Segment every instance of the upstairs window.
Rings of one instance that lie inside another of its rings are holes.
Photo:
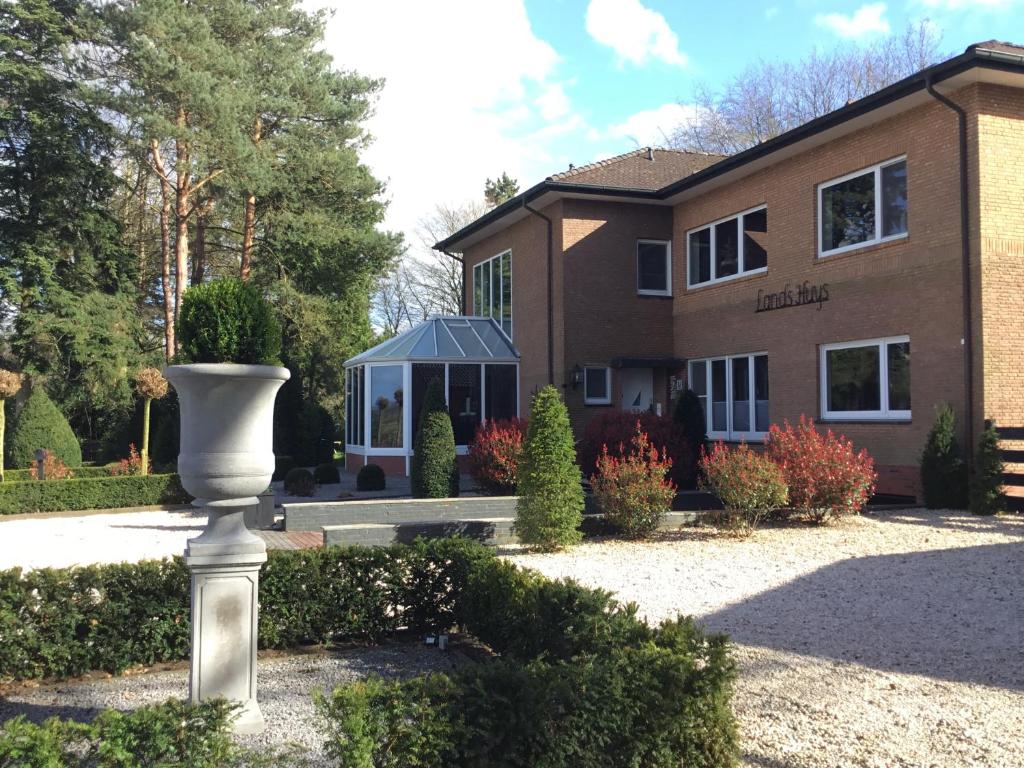
[[[641,295],[671,296],[671,246],[669,242],[649,240],[637,240],[637,293]]]
[[[507,251],[473,266],[473,316],[491,317],[499,323],[507,336],[512,339],[512,296],[511,251]]]
[[[767,270],[768,256],[767,247],[768,219],[767,206],[761,206],[691,231],[687,234],[688,262],[688,288],[735,278],[742,275],[759,273]]]
[[[819,186],[819,256],[831,255],[906,236],[908,207],[907,188],[907,164],[905,158],[899,158],[847,175]]]

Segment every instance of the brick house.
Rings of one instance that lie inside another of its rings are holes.
[[[668,409],[683,385],[692,388],[705,404],[710,436],[726,440],[760,441],[769,424],[808,414],[868,449],[879,467],[879,492],[917,494],[917,461],[937,405],[946,401],[955,407],[963,445],[973,445],[986,417],[1003,426],[1024,426],[1024,54],[1024,48],[993,41],[970,46],[964,53],[739,154],[722,157],[647,148],[548,177],[435,246],[463,258],[466,282],[465,313],[499,317],[520,353],[520,387],[524,408],[532,391],[549,382],[562,388],[577,432],[604,407]]]

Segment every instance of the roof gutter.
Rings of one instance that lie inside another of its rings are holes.
[[[548,383],[554,385],[554,354],[553,343],[554,339],[553,318],[553,223],[551,218],[530,206],[524,196],[522,203],[522,208],[546,222],[547,236],[547,328],[548,356],[547,362],[548,372]]]
[[[925,83],[926,90],[933,98],[957,114],[959,139],[959,180],[961,247],[963,352],[964,392],[965,456],[969,473],[973,469],[974,424],[972,296],[970,258],[970,228],[968,158],[968,124],[966,111],[958,104],[936,90],[932,78],[928,76]],[[1020,62],[1024,61],[1021,57],[1013,57]]]

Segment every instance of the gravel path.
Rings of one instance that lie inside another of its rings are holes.
[[[740,666],[735,702],[743,741],[744,765],[760,768],[962,766],[1024,766],[1020,737],[1024,730],[1024,518],[977,518],[961,514],[912,511],[846,520],[824,528],[788,527],[762,529],[744,541],[693,528],[656,543],[592,542],[558,554],[512,554],[510,559],[552,577],[568,577],[613,591],[620,600],[636,602],[648,620],[657,621],[680,613],[698,616],[709,628],[731,634]]]
[[[261,734],[239,738],[241,745],[257,749],[296,746],[305,750],[311,766],[329,766],[322,750],[324,737],[313,703],[312,692],[318,689],[329,692],[342,683],[353,681],[374,673],[389,677],[408,676],[434,671],[445,671],[467,662],[467,658],[454,649],[444,652],[416,643],[394,643],[381,646],[353,648],[330,654],[322,652],[260,658],[258,672],[258,700],[268,728]],[[76,681],[32,687],[27,686],[9,690],[0,700],[0,722],[21,714],[36,722],[53,715],[87,721],[105,707],[129,710],[145,704],[188,697],[188,668],[84,682]]]
[[[0,520],[0,569],[19,567],[24,569],[133,561],[183,554],[188,539],[199,535],[207,523],[205,513],[186,511],[155,511],[89,515],[78,517],[51,517],[32,519]]]

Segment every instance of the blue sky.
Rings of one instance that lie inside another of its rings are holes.
[[[797,59],[812,49],[871,42],[902,31],[907,24],[929,19],[941,36],[941,49],[955,55],[970,43],[994,38],[1024,44],[1024,0],[902,0],[895,2],[828,0],[782,0],[766,2],[659,0],[319,0],[335,13],[328,27],[327,45],[339,67],[387,79],[370,127],[376,139],[365,155],[368,163],[388,184],[388,227],[405,232],[415,244],[417,221],[439,203],[459,204],[481,196],[485,179],[507,171],[525,188],[554,172],[646,145],[663,143],[662,136],[689,115],[696,83],[722,84],[757,59]]]

